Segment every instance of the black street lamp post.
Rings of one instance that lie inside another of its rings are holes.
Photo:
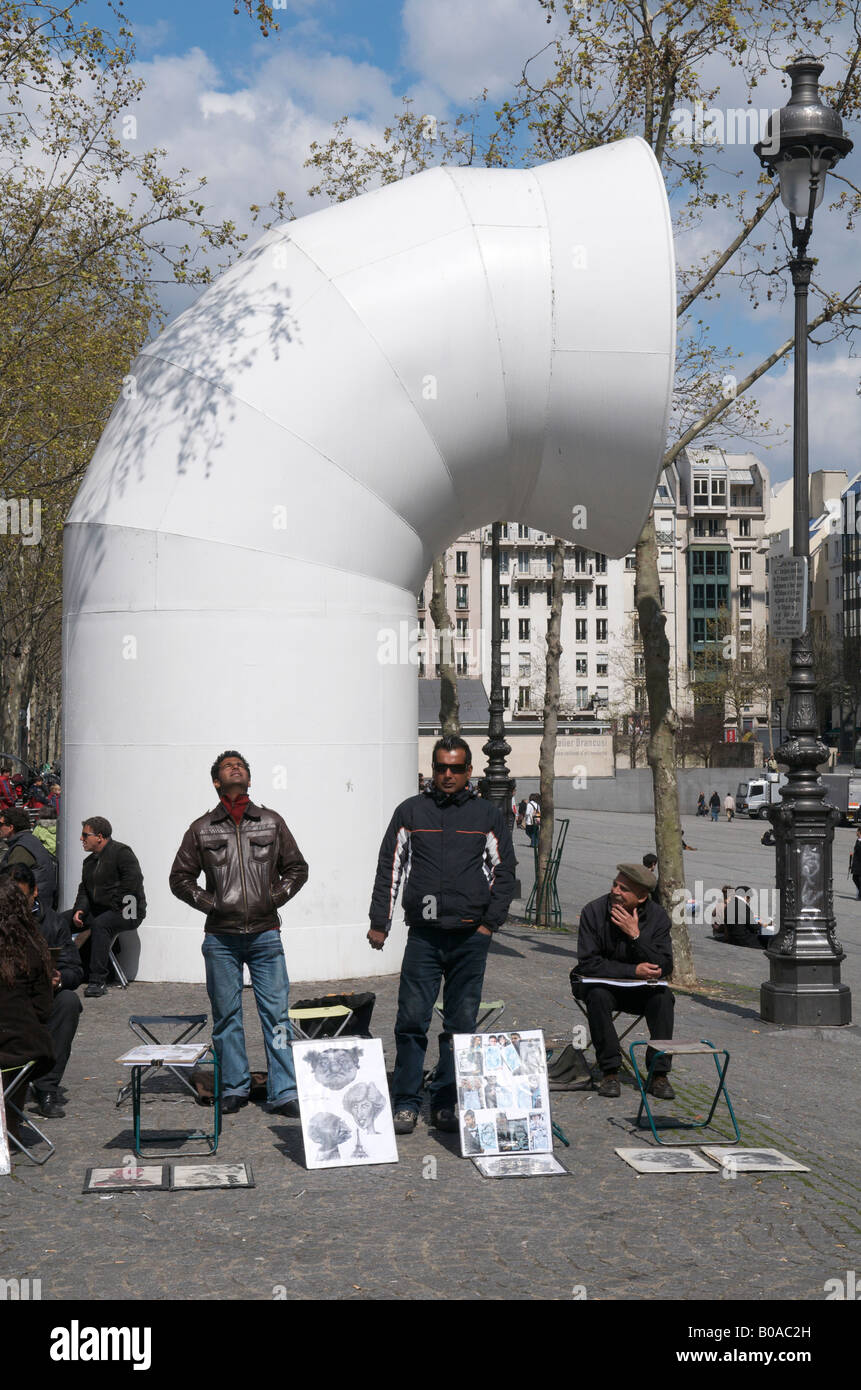
[[[840,964],[845,955],[836,936],[832,876],[832,845],[839,812],[827,803],[818,768],[827,758],[827,749],[818,737],[814,665],[808,622],[803,633],[792,638],[786,743],[781,743],[777,759],[789,768],[787,783],[781,790],[782,804],[768,811],[776,838],[776,874],[780,903],[780,930],[767,951],[771,978],[761,986],[761,1015],[764,1020],[785,1025],[843,1025],[851,1022],[851,993],[840,980]],[[852,148],[838,113],[821,102],[817,85],[823,64],[803,56],[787,66],[792,85],[789,103],[768,121],[767,140],[754,149],[764,167],[780,179],[781,199],[789,211],[794,254],[789,264],[795,293],[793,485],[793,556],[805,560],[809,555],[808,433],[807,396],[807,294],[814,262],[806,256],[815,209],[822,200],[827,172]]]
[[[485,775],[479,782],[480,795],[498,806],[505,816],[511,830],[514,818],[511,806],[513,783],[505,760],[512,748],[505,739],[503,712],[504,708],[501,673],[501,612],[499,588],[499,567],[501,523],[495,522],[492,527],[491,552],[491,677],[489,737],[482,750],[488,759]]]

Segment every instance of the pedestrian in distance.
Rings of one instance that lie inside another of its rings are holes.
[[[856,840],[852,848],[849,863],[849,871],[856,888],[857,899],[861,899],[861,827],[859,827],[856,833]]]
[[[703,792],[700,792],[697,803],[696,815],[699,817],[705,817],[707,814],[707,809],[705,797]]]
[[[724,801],[724,809],[726,814],[726,818],[728,823],[734,819],[735,811],[735,801],[731,792],[727,792]]]
[[[474,1034],[491,938],[504,922],[514,893],[516,861],[505,814],[468,787],[472,768],[470,747],[460,736],[448,735],[438,740],[433,751],[433,780],[422,795],[411,797],[396,808],[382,841],[370,908],[369,945],[382,951],[391,927],[399,887],[403,879],[403,910],[409,934],[401,968],[395,1033],[396,1055],[392,1086],[395,1133],[408,1135],[415,1129],[421,1104],[424,1062],[434,1004],[443,983],[443,1027],[439,1042],[439,1060],[429,1087],[432,1126],[452,1133],[458,1129],[452,1034]]]
[[[719,816],[721,804],[719,795],[715,789],[712,794],[709,800],[709,805],[712,822],[717,823]]]

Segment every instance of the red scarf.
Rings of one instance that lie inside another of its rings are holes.
[[[220,798],[222,803],[229,812],[237,825],[241,822],[246,808],[250,802],[250,797],[246,794],[241,794],[232,803],[223,794]]]

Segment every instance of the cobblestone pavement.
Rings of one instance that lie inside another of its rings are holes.
[[[130,1107],[114,1107],[123,1070],[111,1061],[132,1042],[128,1014],[209,1011],[203,985],[137,983],[84,1004],[84,1014],[66,1080],[69,1097],[66,1120],[39,1121],[57,1143],[57,1154],[40,1170],[17,1158],[12,1177],[0,1179],[0,1276],[42,1280],[42,1299],[236,1299],[567,1299],[583,1289],[588,1299],[824,1299],[824,1282],[858,1268],[861,1245],[861,1163],[858,1152],[861,1028],[785,1030],[760,1022],[757,997],[765,966],[760,953],[716,945],[694,930],[695,950],[703,992],[677,995],[676,1037],[712,1039],[732,1052],[728,1081],[746,1145],[778,1147],[811,1167],[809,1174],[639,1176],[615,1155],[614,1148],[652,1141],[634,1129],[635,1091],[629,1086],[615,1102],[590,1093],[556,1095],[553,1112],[571,1143],[555,1150],[570,1174],[556,1179],[489,1181],[457,1153],[457,1138],[428,1129],[424,1117],[414,1135],[399,1139],[398,1165],[306,1172],[299,1123],[268,1115],[253,1105],[226,1119],[218,1159],[251,1161],[257,1185],[252,1191],[82,1195],[84,1170],[131,1154]],[[541,933],[510,923],[492,943],[484,997],[506,999],[505,1027],[543,1027],[548,1040],[564,1040],[580,1017],[571,1002],[567,976],[577,952],[573,933]],[[634,857],[650,817],[617,817],[609,824],[570,836],[563,889],[567,917],[575,915],[571,883],[586,882],[575,907],[604,889],[616,860]],[[331,987],[377,990],[373,1027],[391,1067],[396,976],[336,982]],[[168,1128],[208,1117],[173,1090],[148,1092],[144,1124]],[[691,1058],[673,1072],[680,1105],[702,1114],[711,1062]],[[860,910],[840,902],[842,932],[857,1002]],[[753,881],[743,854],[761,849],[746,827],[708,827],[725,841],[736,828],[739,863]],[[244,993],[252,1066],[262,1066],[263,1048],[251,993]],[[294,986],[294,995],[325,992],[327,985]],[[680,1108],[658,1102],[662,1114]]]

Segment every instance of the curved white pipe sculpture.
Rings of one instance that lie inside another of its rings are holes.
[[[252,763],[252,796],[283,813],[310,865],[310,883],[282,915],[290,974],[304,980],[357,976],[398,966],[397,950],[373,956],[364,939],[378,844],[393,807],[415,789],[417,729],[416,665],[380,663],[381,632],[415,627],[415,596],[435,556],[466,529],[506,516],[618,556],[632,547],[650,505],[664,444],[674,361],[674,268],[670,222],[662,179],[648,145],[635,138],[528,171],[437,169],[273,229],[140,355],[102,438],[68,520],[65,541],[64,904],[78,882],[80,820],[103,813],[142,860],[149,906],[138,975],[147,979],[201,980],[202,918],[170,896],[166,876],[188,821],[215,803],[207,769],[218,750],[237,746]],[[585,508],[586,529],[572,530],[573,507]]]

